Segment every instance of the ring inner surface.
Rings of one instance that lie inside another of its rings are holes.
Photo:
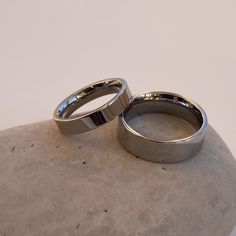
[[[163,98],[163,94],[161,98],[156,98],[153,100],[137,99],[131,103],[126,111],[125,110],[124,117],[125,121],[129,124],[129,126],[137,132],[147,137],[162,140],[168,140],[184,138],[190,136],[202,127],[203,119],[200,110],[192,104],[185,100],[179,97],[173,96],[172,98],[168,94],[169,98]],[[158,113],[156,114],[149,114],[151,113]]]
[[[122,83],[118,80],[107,80],[109,81],[105,81],[89,86],[82,90],[80,90],[72,95],[60,104],[56,112],[56,115],[61,118],[69,118],[78,108],[95,99],[102,96],[117,93],[121,90],[122,86]],[[76,117],[80,115],[78,113],[77,115],[73,115],[73,117]]]

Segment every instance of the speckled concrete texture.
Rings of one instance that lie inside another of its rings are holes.
[[[0,235],[5,236],[64,236],[68,235],[95,236],[155,236],[159,235],[170,236],[228,236],[236,223],[236,162],[222,140],[212,128],[208,128],[204,145],[199,154],[188,161],[172,164],[156,164],[136,158],[121,147],[116,137],[117,119],[98,129],[84,134],[69,136],[62,136],[53,121],[49,121],[15,128],[0,132]]]

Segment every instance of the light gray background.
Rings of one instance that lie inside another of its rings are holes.
[[[1,116],[0,129],[5,129],[10,127],[43,120],[51,118],[51,113],[59,102],[66,96],[83,86],[94,81],[110,77],[122,77],[127,80],[133,93],[155,90],[173,91],[194,99],[206,110],[211,124],[219,133],[229,146],[236,157],[235,136],[235,108],[236,94],[235,90],[236,68],[236,1],[223,0],[177,1],[118,1],[106,0],[92,1],[88,0],[80,1],[43,0],[39,1],[25,0],[0,0],[0,75],[1,89],[0,98]]]

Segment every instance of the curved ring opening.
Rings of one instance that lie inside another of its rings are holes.
[[[117,79],[109,80],[104,80],[90,85],[74,93],[63,101],[57,108],[55,113],[57,117],[64,119],[69,118],[77,109],[95,99],[103,96],[116,93],[116,94],[120,92],[122,88],[122,81]],[[77,117],[81,115],[77,114],[72,117]]]
[[[193,135],[200,130],[203,125],[205,117],[205,113],[198,105],[193,103],[179,95],[171,93],[159,92],[151,92],[149,93],[142,94],[133,97],[131,103],[123,113],[123,120],[131,131],[145,138],[156,141],[175,141],[173,140],[164,140],[158,137],[158,139],[150,137],[145,134],[143,134],[133,126],[129,123],[133,118],[144,114],[151,113],[156,113],[165,114],[177,117],[182,119],[190,124],[193,128],[192,135],[188,136],[184,136],[183,138],[176,138],[179,140],[187,139]]]

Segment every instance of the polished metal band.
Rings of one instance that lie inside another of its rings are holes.
[[[118,138],[123,147],[136,156],[153,162],[175,162],[184,160],[194,156],[201,148],[207,126],[207,117],[203,109],[199,105],[192,101],[177,94],[165,92],[151,92],[147,93],[141,94],[132,97],[131,102],[124,112],[119,116],[118,133]],[[193,135],[180,139],[167,141],[159,139],[155,139],[144,136],[130,126],[129,121],[136,116],[145,113],[164,113],[180,117],[190,123],[196,131]]]
[[[112,120],[116,117],[126,108],[130,101],[131,95],[130,91],[127,85],[125,80],[121,79],[106,79],[89,85],[79,90],[71,95],[67,98],[61,103],[59,105],[54,112],[53,117],[62,133],[67,134],[83,133],[96,128],[103,124],[108,122]],[[113,93],[117,93],[111,100],[102,106],[90,112],[80,114],[72,115],[77,109],[90,101],[102,96],[107,95]]]

